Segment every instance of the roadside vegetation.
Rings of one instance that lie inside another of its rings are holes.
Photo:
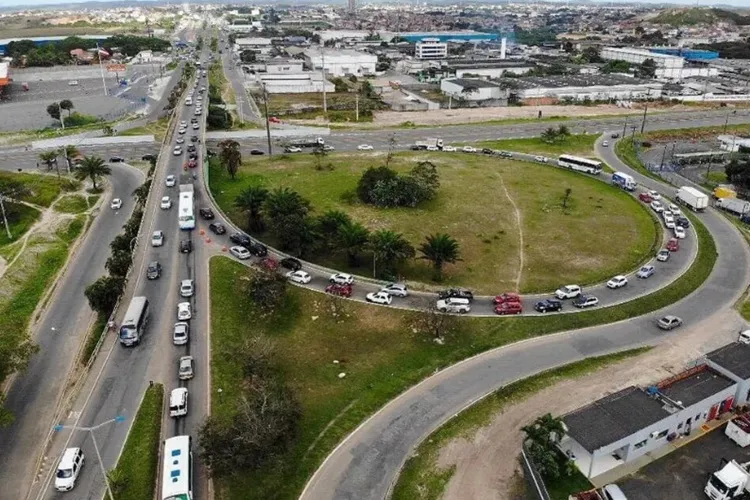
[[[600,134],[567,134],[557,135],[554,128],[550,127],[547,132],[540,137],[536,138],[507,139],[492,141],[485,141],[477,143],[476,147],[483,147],[524,153],[545,155],[544,154],[557,156],[563,154],[570,154],[579,156],[595,158],[594,149],[594,143]],[[567,128],[561,125],[560,129]],[[547,133],[552,130],[552,134]]]
[[[159,450],[161,438],[161,424],[163,419],[164,401],[164,387],[160,384],[154,384],[146,389],[143,399],[134,420],[116,467],[108,472],[107,476],[115,500],[140,500],[153,498],[156,485],[159,467]],[[125,423],[113,425],[129,425]]]
[[[144,126],[132,128],[124,131],[118,134],[120,136],[153,135],[158,142],[162,142],[167,131],[169,123],[169,115],[158,120],[150,122]]]
[[[402,469],[392,495],[392,500],[436,500],[440,498],[454,472],[454,468],[441,469],[436,463],[442,449],[455,439],[464,438],[471,441],[474,435],[482,428],[488,425],[498,413],[510,406],[519,404],[543,389],[550,387],[563,380],[583,377],[612,364],[645,353],[648,348],[625,351],[610,355],[590,358],[540,373],[536,375],[504,386],[463,411],[452,418],[431,434],[414,450]],[[590,484],[583,474],[571,474],[558,477],[552,480],[544,478],[553,500],[567,500],[569,495],[590,488]]]
[[[577,173],[546,166],[460,153],[404,153],[364,155],[318,153],[248,161],[240,166],[241,158],[230,151],[232,166],[222,153],[210,161],[210,186],[220,206],[240,227],[270,244],[323,265],[358,274],[386,279],[400,278],[415,284],[468,286],[484,294],[519,288],[524,292],[552,291],[565,282],[587,284],[601,281],[636,266],[652,256],[661,237],[659,226],[634,198],[598,180]],[[428,237],[444,234],[457,243],[457,254],[436,267],[433,254],[418,251]],[[299,204],[298,223],[290,224],[269,206],[271,195],[281,188]],[[380,238],[384,231],[404,249],[397,260]],[[520,213],[521,231],[513,207],[515,203]],[[524,176],[515,174],[522,167]]]

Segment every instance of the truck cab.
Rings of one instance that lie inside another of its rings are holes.
[[[727,462],[722,459],[723,465],[721,469],[711,474],[704,490],[707,496],[713,500],[728,500],[742,497],[748,490],[748,480],[750,476],[748,472],[748,463],[741,464],[734,460]]]

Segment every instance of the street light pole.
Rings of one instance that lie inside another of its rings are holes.
[[[9,225],[7,219],[4,204],[4,197],[2,193],[0,193],[0,211],[2,211],[2,215],[7,235],[9,240],[12,240],[12,235],[9,229]]]
[[[262,86],[264,106],[265,117],[265,121],[267,137],[268,151],[269,156],[273,155],[272,154],[272,146],[270,129],[270,125],[268,113],[268,95],[265,83],[263,83]]]

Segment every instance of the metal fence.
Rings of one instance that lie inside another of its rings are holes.
[[[527,447],[525,443],[522,447],[521,458],[521,462],[524,470],[524,474],[529,486],[529,490],[537,500],[549,500],[551,499],[540,473],[539,473],[528,455]]]

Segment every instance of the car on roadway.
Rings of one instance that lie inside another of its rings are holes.
[[[312,278],[310,274],[302,270],[298,270],[296,271],[290,271],[286,273],[286,278],[290,281],[301,284],[305,284],[310,283]]]
[[[649,190],[648,193],[652,200],[659,200],[661,199],[661,195],[656,191],[654,190]]]
[[[627,285],[628,283],[627,277],[623,275],[618,275],[610,279],[606,284],[606,286],[611,289],[616,289],[621,288]]]
[[[645,265],[640,268],[636,275],[639,278],[646,279],[653,275],[655,271],[655,269],[653,265]]]
[[[64,452],[61,458],[56,471],[54,484],[55,488],[58,492],[66,492],[73,489],[84,465],[85,461],[85,456],[80,448],[77,447],[73,448],[67,448]]]
[[[439,312],[448,313],[448,312],[453,313],[465,314],[470,312],[471,308],[469,299],[464,298],[450,298],[441,299],[436,302],[436,307]]]
[[[561,287],[555,291],[555,297],[560,300],[565,299],[569,299],[579,297],[582,293],[582,288],[578,285],[567,285]]]
[[[653,199],[648,192],[641,192],[638,197],[641,201],[645,203],[649,204],[653,201],[655,201]]]
[[[499,154],[500,157],[509,158],[513,157],[513,153],[508,151],[500,151]]]
[[[656,260],[661,262],[665,262],[669,260],[671,254],[669,250],[667,249],[663,249],[658,252],[656,256]]]
[[[122,206],[122,200],[118,198],[114,198],[111,203],[111,209],[115,210],[119,210]]]
[[[675,222],[676,226],[681,226],[682,228],[686,228],[690,227],[690,224],[689,219],[681,215],[677,217],[676,216]]]
[[[670,252],[674,252],[679,251],[679,242],[680,241],[675,238],[670,238],[670,239],[667,243],[666,247]]]
[[[660,329],[669,331],[682,325],[683,322],[681,318],[671,315],[667,315],[657,320],[657,325]]]
[[[329,278],[329,282],[332,283],[344,285],[350,285],[354,283],[354,278],[352,275],[345,273],[334,273]]]
[[[602,147],[607,147],[609,146],[609,142],[605,140],[605,141],[602,142]]]
[[[174,175],[168,175],[165,180],[165,185],[168,187],[174,187],[176,184],[176,176]]]
[[[182,144],[185,142],[185,141],[183,137],[178,137],[175,141],[177,145]]]
[[[438,151],[440,150],[437,146],[433,145],[428,145],[426,148],[427,151]]]
[[[250,155],[257,155],[257,156],[266,154],[264,152],[264,151],[257,149],[253,149],[250,151]]]
[[[534,308],[537,311],[541,313],[553,312],[557,312],[562,310],[562,304],[559,300],[549,299],[544,299],[546,300],[539,301],[535,303]]]
[[[381,291],[373,292],[366,294],[366,301],[369,302],[382,305],[390,305],[392,301],[392,296],[388,293]]]
[[[330,294],[339,296],[344,297],[349,297],[353,294],[353,289],[352,285],[340,284],[334,283],[330,283],[325,289],[326,292]]]
[[[181,121],[180,122],[180,127],[186,127],[187,125],[187,121],[183,120]]]
[[[672,203],[670,203],[668,207],[668,208],[672,213],[675,217],[681,215],[681,211],[678,206]]]
[[[444,145],[442,151],[445,152],[456,152],[457,150],[457,148],[453,146],[448,145]]]
[[[460,298],[469,300],[470,302],[474,300],[473,292],[468,289],[455,287],[438,292],[438,299],[456,298]]]
[[[190,144],[187,148],[187,151],[190,152],[195,152],[196,150],[196,146],[194,144]]]
[[[75,86],[79,85],[79,82],[76,80],[72,80],[68,82],[69,87],[70,86]]]
[[[160,208],[163,209],[170,209],[172,205],[172,204],[171,200],[169,196],[163,196],[160,203]]]
[[[173,333],[173,345],[184,345],[188,343],[189,339],[189,325],[187,322],[181,321],[174,324]],[[190,319],[189,312],[189,303],[185,302],[179,305],[188,305],[188,317],[180,319]],[[178,314],[179,317],[179,311]]]
[[[120,163],[125,162],[125,158],[124,157],[116,156],[112,156],[114,157],[110,157],[109,162],[112,163]]]
[[[194,115],[200,115],[202,110],[200,108],[196,108],[194,112]]]
[[[542,163],[546,163],[548,162],[548,158],[544,156],[535,156],[534,159],[537,162]]]
[[[198,123],[194,123],[192,126],[193,129],[195,130],[199,129],[199,125]]]
[[[194,360],[192,356],[186,355],[188,356],[181,356],[179,360],[178,369],[178,376],[179,380],[188,380],[194,377]]]
[[[475,147],[469,146],[464,146],[461,151],[467,153],[473,153],[477,152],[477,149]]]
[[[179,135],[180,133],[181,135],[186,133],[186,128],[180,128],[178,131]]]
[[[664,210],[663,206],[660,201],[656,200],[655,200],[650,203],[650,207],[655,211],[653,212],[660,213]]]
[[[182,150],[181,146],[177,145],[173,150],[173,155],[175,156],[179,156],[182,154]]]
[[[672,212],[667,208],[665,208],[661,213],[662,218],[665,219],[668,217],[673,217]]]
[[[152,280],[160,278],[162,267],[158,261],[152,261],[148,264],[146,274],[147,272],[147,279]]]
[[[250,252],[245,248],[241,246],[232,246],[229,250],[230,254],[234,255],[236,257],[241,260],[245,260],[250,258],[251,256]]]
[[[190,279],[185,279],[181,281],[180,288],[180,297],[187,298],[192,296],[194,292],[194,280]]]
[[[195,152],[191,152],[190,154],[189,152],[188,159],[191,160],[197,160],[197,153]]]
[[[199,139],[199,137],[195,135],[194,135],[190,137],[190,141],[193,142],[197,142]]]
[[[215,234],[220,235],[225,234],[226,230],[225,226],[221,223],[212,223],[208,225],[209,229],[209,230]]]
[[[302,149],[300,147],[294,146],[287,146],[284,151],[287,153],[297,153],[302,152]]]
[[[281,123],[281,121],[278,117],[272,116],[270,117],[269,118],[269,122],[274,123]]]
[[[674,232],[674,236],[679,239],[685,239],[686,237],[686,232],[685,230],[682,226],[676,225],[673,230]]]
[[[180,302],[177,306],[177,317],[179,321],[191,320],[192,315],[190,302]]]
[[[669,229],[674,229],[675,227],[675,221],[673,217],[671,216],[665,216],[664,219],[665,226]]]
[[[521,302],[503,302],[505,303],[496,304],[494,307],[494,312],[499,315],[520,314],[524,311]]]
[[[251,241],[248,245],[245,245],[248,250],[255,256],[260,257],[266,257],[268,254],[268,248],[264,244],[255,241]]]
[[[497,305],[500,304],[510,302],[521,302],[521,298],[519,294],[512,292],[506,292],[499,295],[496,295],[493,299],[493,304]]]
[[[582,295],[576,299],[573,303],[574,306],[578,308],[585,308],[592,307],[598,305],[599,301],[597,297],[589,295]]]
[[[188,239],[189,240],[181,240],[180,242],[179,249],[180,253],[191,253],[193,248],[192,241]]]
[[[250,237],[242,233],[237,232],[230,235],[229,239],[231,242],[245,247],[249,245],[252,241]]]
[[[367,151],[372,150],[375,148],[371,145],[367,144],[361,144],[357,146],[357,149],[361,151]]]
[[[402,298],[408,296],[409,292],[406,284],[400,283],[390,283],[382,287],[381,287],[379,291],[387,293],[392,296],[400,297]]]
[[[159,230],[153,232],[151,240],[151,243],[153,247],[158,247],[163,245],[164,239],[164,235],[163,231]]]

